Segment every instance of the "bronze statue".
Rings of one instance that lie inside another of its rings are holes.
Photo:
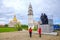
[[[42,13],[40,18],[42,22],[42,24],[48,24],[48,18],[46,14],[44,13]]]

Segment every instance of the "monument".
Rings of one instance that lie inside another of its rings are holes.
[[[42,23],[41,25],[40,23],[40,26],[42,30],[43,33],[49,33],[53,31],[53,26],[50,26],[49,23],[47,15],[44,13],[42,13],[40,18]]]
[[[46,34],[57,35],[57,32],[52,32],[54,31],[53,26],[53,21],[52,20],[48,19],[47,15],[44,13],[42,13],[40,18],[42,23],[40,24],[39,22],[38,27],[39,29],[39,26],[42,30],[42,34]],[[52,21],[52,25],[51,22],[51,20]]]
[[[41,17],[42,18],[40,18],[42,22],[42,24],[48,24],[48,18],[46,14],[45,13],[43,14],[42,12]]]
[[[33,20],[34,22],[33,17],[33,12],[31,2],[28,9],[28,30],[31,26],[32,30],[34,27],[34,25]]]

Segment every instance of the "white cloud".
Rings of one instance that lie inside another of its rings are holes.
[[[5,24],[5,21],[0,21],[0,24]]]
[[[25,9],[26,6],[23,4],[26,2],[18,0],[17,1],[15,0],[9,0],[11,1],[7,0],[4,0],[3,3],[6,7],[12,7],[17,10],[18,10],[22,9],[20,10]]]
[[[3,17],[1,19],[0,17],[0,21],[5,20],[7,19]]]
[[[8,21],[9,22],[13,20],[13,18],[9,18]]]
[[[14,13],[10,14],[6,14],[6,16],[14,16]]]
[[[4,17],[3,16],[5,17],[5,14],[7,18],[8,16],[8,20],[13,18],[14,17],[10,17],[14,15],[15,12],[16,14],[18,19],[21,20],[22,23],[26,23],[27,21],[26,22],[28,15],[27,17],[28,11],[28,9],[30,1],[31,1],[32,7],[33,7],[34,19],[38,19],[39,21],[38,17],[39,18],[42,12],[47,14],[49,16],[50,15],[54,15],[53,16],[54,21],[56,19],[60,19],[60,14],[59,16],[60,12],[59,9],[60,11],[60,4],[59,6],[60,2],[59,0],[2,0],[0,3],[0,7],[1,5],[0,10],[0,15],[1,13],[0,17]],[[3,18],[1,18],[1,20],[6,20]],[[50,18],[52,16],[48,17]]]

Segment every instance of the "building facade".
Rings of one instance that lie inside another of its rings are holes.
[[[15,25],[15,24],[19,23],[20,25],[20,23],[17,19],[15,14],[14,17],[12,20],[11,19],[8,25],[10,27],[14,27]]]

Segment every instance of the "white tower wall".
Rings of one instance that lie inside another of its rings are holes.
[[[33,17],[32,5],[30,3],[28,10],[28,30],[31,26],[32,30],[34,28]]]

